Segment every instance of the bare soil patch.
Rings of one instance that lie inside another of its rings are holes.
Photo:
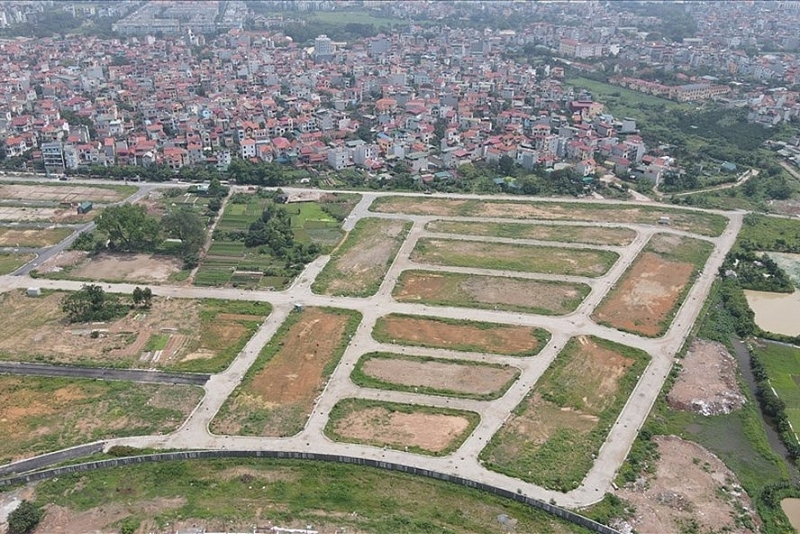
[[[615,228],[591,226],[571,226],[545,224],[499,223],[468,221],[436,220],[426,224],[426,230],[431,232],[470,235],[563,242],[622,246],[629,245],[636,236],[636,232],[627,228]]]
[[[112,503],[82,511],[75,511],[68,508],[56,505],[47,505],[46,510],[46,515],[35,531],[43,533],[75,534],[119,532],[119,527],[114,524],[132,515],[151,517],[185,506],[187,500],[181,496],[171,498],[159,498],[146,501],[137,501],[132,505],[128,503]]]
[[[379,341],[409,345],[416,345],[454,350],[523,356],[537,354],[549,338],[546,332],[535,328],[466,321],[457,322],[440,319],[391,314],[378,319],[372,336]]]
[[[83,262],[68,272],[67,276],[82,279],[152,283],[159,283],[168,281],[171,274],[181,270],[182,262],[178,257],[148,254],[124,254],[102,253]]]
[[[375,405],[371,403],[362,405],[353,399],[347,399],[335,407],[328,425],[328,432],[337,440],[368,444],[418,452],[443,453],[465,438],[465,434],[474,426],[466,415],[458,415],[454,413],[438,413],[430,409],[405,405],[386,404],[386,406]]]
[[[326,294],[338,295],[367,296],[373,294],[378,288],[402,243],[410,226],[408,222],[395,220],[375,219],[362,219],[354,230],[334,253],[332,259],[318,276],[313,287],[314,291]]]
[[[757,532],[757,528],[753,530],[740,525],[745,524],[756,525],[760,523],[750,498],[739,484],[734,474],[714,455],[701,446],[674,436],[659,436],[652,439],[658,444],[659,456],[654,474],[644,477],[614,493],[620,497],[632,503],[636,510],[635,517],[627,521],[637,532],[679,533],[691,530],[697,532],[728,532],[741,534]]]
[[[602,302],[593,315],[593,319],[619,329],[650,336],[660,336],[669,326],[666,322],[677,303],[685,287],[689,282],[695,266],[689,263],[666,260],[654,252],[645,251],[640,255],[615,288]]]
[[[54,273],[63,271],[66,268],[73,267],[85,260],[88,256],[88,252],[73,250],[65,250],[52,257],[38,267],[37,271],[42,274]]]
[[[438,393],[474,396],[485,396],[494,398],[505,389],[510,382],[518,376],[519,370],[506,366],[493,366],[453,361],[404,357],[399,355],[395,358],[377,357],[367,356],[359,368],[364,375],[387,384],[403,386],[407,389],[420,390],[424,393]]]
[[[88,201],[109,203],[124,199],[124,195],[113,189],[80,185],[70,186],[36,185],[13,184],[0,185],[0,198],[12,200],[43,201],[78,203]]]
[[[253,434],[265,436],[283,436],[292,435],[300,431],[318,393],[324,386],[327,376],[332,370],[329,366],[341,355],[343,337],[352,318],[350,315],[313,307],[304,309],[298,319],[293,322],[269,344],[258,358],[262,361],[260,369],[258,361],[253,367],[252,374],[234,393],[213,423],[214,432],[230,434]]]
[[[0,446],[0,458],[4,461],[15,460],[103,438],[170,432],[179,426],[202,397],[202,389],[189,386],[169,386],[123,382],[33,377],[1,376],[0,381],[0,397],[4,398],[0,410],[0,432],[4,436]]]
[[[4,228],[0,228],[0,246],[14,246],[38,248],[51,246],[56,244],[72,233],[73,228],[30,228],[24,229]]]
[[[746,400],[740,392],[736,379],[737,364],[735,359],[721,343],[705,340],[695,339],[681,363],[681,371],[666,399],[672,408],[701,414],[705,416],[727,414],[742,407]]]
[[[411,255],[412,261],[429,264],[526,272],[533,272],[594,277],[604,274],[618,258],[617,254],[609,251],[577,249],[528,245],[425,238],[419,240]]]
[[[574,311],[590,290],[588,286],[581,284],[562,283],[516,278],[424,271],[403,271],[393,292],[393,296],[397,301],[412,302],[422,302],[439,305],[502,309],[516,311],[526,311],[545,314],[564,314]]]

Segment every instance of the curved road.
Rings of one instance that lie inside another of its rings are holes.
[[[375,296],[367,298],[335,297],[313,294],[309,287],[329,258],[324,256],[309,264],[288,290],[271,292],[216,288],[152,286],[154,295],[178,298],[214,298],[269,301],[275,309],[225,372],[213,375],[205,385],[206,395],[179,430],[166,436],[146,436],[109,440],[109,445],[122,444],[140,447],[167,448],[276,450],[360,456],[444,472],[502,487],[571,508],[580,508],[600,500],[606,492],[652,406],[671,367],[674,356],[681,347],[701,309],[716,274],[741,227],[743,213],[720,212],[730,219],[725,232],[718,238],[692,236],[714,242],[714,251],[679,309],[667,333],[659,338],[645,338],[598,325],[589,318],[594,309],[627,269],[654,233],[688,234],[668,227],[632,224],[600,224],[596,226],[621,226],[634,229],[638,234],[629,246],[615,247],[545,244],[552,246],[614,250],[621,256],[606,274],[593,278],[430,266],[413,263],[409,257],[419,237],[446,237],[425,231],[426,222],[440,217],[375,213],[367,211],[371,203],[380,193],[363,193],[363,197],[342,226],[349,231],[363,217],[401,218],[413,221],[413,226]],[[578,335],[593,335],[647,351],[652,359],[610,432],[583,484],[567,494],[542,488],[483,468],[477,456],[571,337]],[[211,435],[207,426],[254,362],[261,348],[266,344],[299,300],[307,305],[338,307],[361,311],[364,317],[301,433],[291,438],[270,438]],[[432,457],[362,445],[333,442],[323,435],[329,412],[340,399],[352,396],[476,411],[481,417],[479,425],[456,452],[444,457]],[[401,271],[411,268],[520,276],[585,283],[591,287],[591,292],[574,313],[562,316],[546,316],[524,313],[395,302],[390,293]],[[510,364],[522,370],[519,378],[501,398],[493,401],[479,401],[361,388],[348,379],[353,366],[363,353],[379,350]],[[521,358],[415,347],[411,348],[375,342],[370,333],[377,318],[391,312],[541,327],[553,333],[550,342],[535,357]],[[0,276],[0,291],[28,287],[32,282],[25,276]],[[37,279],[35,285],[46,288],[75,290],[84,282]],[[110,284],[111,291],[131,293],[134,284]],[[476,236],[451,236],[447,238],[500,241]],[[449,219],[487,222],[485,218],[445,217]],[[451,195],[456,198],[499,198],[495,196]],[[137,193],[143,196],[156,185],[147,185]],[[588,224],[544,221],[535,224]],[[531,221],[491,219],[495,221],[519,223]],[[597,202],[589,200],[567,200],[571,202]],[[540,199],[545,202],[565,200]]]

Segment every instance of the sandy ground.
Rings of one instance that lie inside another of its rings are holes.
[[[95,202],[102,202],[106,203],[118,201],[123,199],[123,195],[115,190],[103,188],[79,185],[71,186],[48,186],[13,184],[0,185],[0,198],[14,200],[28,200],[79,203],[87,200]]]
[[[80,278],[88,278],[96,280],[107,280],[149,283],[167,282],[171,274],[181,270],[182,262],[179,258],[148,254],[122,254],[102,253],[88,261],[84,261],[69,273],[72,276]]]
[[[534,334],[535,330],[529,327],[501,325],[488,329],[466,322],[462,324],[451,324],[431,319],[390,315],[378,319],[390,339],[431,347],[458,350],[466,350],[459,347],[468,344],[477,350],[490,353],[516,355],[533,352],[540,345]]]
[[[344,438],[376,444],[385,444],[395,448],[416,447],[433,452],[443,451],[469,427],[469,421],[464,417],[452,415],[424,413],[406,413],[390,411],[380,407],[372,407],[354,411],[334,423],[334,430]]]
[[[440,361],[420,361],[401,359],[372,358],[364,363],[362,370],[366,375],[387,382],[414,387],[422,387],[468,394],[487,395],[496,392],[517,375],[518,371],[512,367],[499,368],[477,365],[463,364]]]
[[[496,235],[501,237],[523,239],[570,242],[592,244],[625,246],[630,244],[636,236],[636,232],[626,228],[614,228],[583,226],[559,226],[520,223],[512,224],[489,223],[466,221],[434,220],[426,225],[426,230],[434,232],[472,235],[491,236]]]
[[[630,502],[636,508],[635,517],[627,521],[629,526],[641,533],[678,534],[684,532],[727,532],[740,534],[756,532],[756,528],[745,528],[742,524],[756,525],[758,520],[750,498],[739,485],[734,475],[716,456],[697,444],[672,436],[661,436],[654,438],[658,445],[659,458],[653,475],[649,475],[626,487],[616,491],[616,495]],[[735,518],[740,518],[744,521],[737,524]]]
[[[70,234],[73,230],[69,228],[42,228],[38,229],[34,228],[21,229],[5,228],[0,228],[0,246],[44,247],[54,245]]]
[[[471,275],[464,275],[456,273],[414,272],[405,271],[392,295],[399,301],[422,301],[445,302],[455,305],[464,305],[463,301],[491,305],[519,307],[537,310],[546,310],[555,314],[563,314],[574,310],[578,303],[579,292],[572,284],[557,284],[525,279]]]
[[[740,394],[736,378],[737,363],[722,344],[705,340],[695,339],[684,359],[680,361],[681,369],[680,373],[667,397],[667,401],[673,408],[708,415],[726,414],[741,407],[747,399]]]
[[[593,315],[595,319],[609,324],[614,327],[650,336],[655,336],[667,329],[661,322],[665,320],[680,296],[684,286],[688,283],[694,267],[688,263],[669,261],[652,252],[644,252],[635,262],[633,266],[623,278],[616,289],[602,302]]]

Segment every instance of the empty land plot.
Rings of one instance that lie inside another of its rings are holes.
[[[171,432],[181,424],[202,397],[202,389],[191,386],[169,386],[126,382],[34,377],[0,376],[0,397],[4,400],[0,406],[0,458],[3,463],[105,438]]]
[[[441,272],[410,270],[402,273],[393,292],[393,297],[400,302],[422,302],[428,304],[529,312],[547,315],[558,315],[573,312],[590,291],[590,287],[584,284],[554,282],[517,278]]]
[[[52,246],[58,243],[71,234],[75,228],[63,227],[56,228],[26,228],[22,229],[12,228],[0,228],[0,246],[26,247],[37,248]]]
[[[1,253],[0,253],[0,275],[8,274],[29,262],[35,258],[34,254]]]
[[[378,319],[372,333],[373,338],[380,342],[414,346],[420,346],[470,352],[490,353],[517,356],[531,356],[539,353],[551,337],[546,330],[525,326],[503,325],[495,323],[395,314],[389,314]]]
[[[351,398],[340,401],[331,411],[325,431],[328,436],[337,441],[351,442],[438,456],[448,454],[459,447],[480,421],[477,413],[432,407],[356,399]]]
[[[60,304],[67,292],[46,292],[39,298],[26,297],[22,291],[10,291],[0,295],[0,305],[3,310],[3,320],[0,324],[0,358],[12,361],[36,361],[45,363],[113,367],[154,367],[175,370],[205,372],[218,372],[227,366],[270,312],[270,304],[233,301],[176,299],[155,298],[150,309],[133,311],[123,318],[107,323],[81,324],[66,324]],[[147,347],[150,338],[167,335],[166,345],[156,360]],[[91,331],[98,331],[98,337],[92,338]]]
[[[590,226],[583,226],[540,224],[507,223],[470,221],[435,220],[430,222],[425,226],[427,231],[441,233],[523,239],[604,245],[623,246],[629,245],[636,236],[636,231],[626,228],[617,228]]]
[[[728,219],[721,215],[692,210],[682,210],[659,206],[650,206],[588,202],[522,202],[499,200],[467,199],[450,199],[408,196],[377,197],[370,207],[370,211],[389,213],[401,213],[450,217],[484,217],[518,219],[560,220],[575,221],[648,224],[653,226],[664,216],[669,217],[672,227],[682,230],[712,236],[719,236],[726,227]]]
[[[77,203],[88,201],[102,203],[108,203],[120,201],[135,192],[137,188],[133,186],[91,186],[77,185],[73,186],[40,184],[33,185],[21,184],[0,185],[0,199],[27,201],[44,201]]]
[[[648,362],[648,355],[644,352],[594,337],[581,336],[570,340],[533,389],[481,453],[481,457],[490,469],[552,489],[566,491],[576,488],[592,466],[596,454]]]
[[[89,256],[79,264],[71,268],[64,269],[59,276],[64,278],[94,281],[161,283],[170,280],[170,276],[180,271],[182,267],[182,260],[173,256],[140,253],[132,254],[101,253],[95,256]]]
[[[460,360],[451,360],[387,353],[369,353],[361,357],[350,376],[353,382],[360,386],[413,392],[417,393],[489,400],[499,398],[519,375],[520,371],[513,367],[505,365],[480,363]]]
[[[662,335],[668,328],[678,308],[689,289],[692,280],[705,263],[713,247],[709,242],[667,234],[656,234],[597,308],[592,317],[598,322],[621,330],[652,337]]]
[[[372,295],[376,292],[411,227],[411,222],[383,219],[361,219],[339,248],[334,252],[331,259],[316,279],[312,286],[313,292],[333,295],[354,296],[364,297]]]
[[[437,265],[556,274],[595,277],[603,275],[620,256],[615,252],[599,250],[571,249],[567,248],[472,241],[425,238],[419,240],[411,255],[411,259],[416,262]]]
[[[344,310],[312,307],[290,315],[270,342],[263,348],[256,361],[247,373],[242,383],[226,401],[217,417],[211,422],[212,432],[225,434],[270,436],[277,437],[294,435],[302,430],[315,401],[336,366],[361,318],[357,312]]]

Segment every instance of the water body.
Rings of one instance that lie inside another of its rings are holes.
[[[800,335],[800,297],[800,290],[790,294],[745,290],[744,292],[750,307],[755,312],[755,322],[761,329],[769,332],[791,336]]]
[[[796,498],[786,498],[781,501],[781,507],[793,528],[797,531],[800,531],[800,499]]]

